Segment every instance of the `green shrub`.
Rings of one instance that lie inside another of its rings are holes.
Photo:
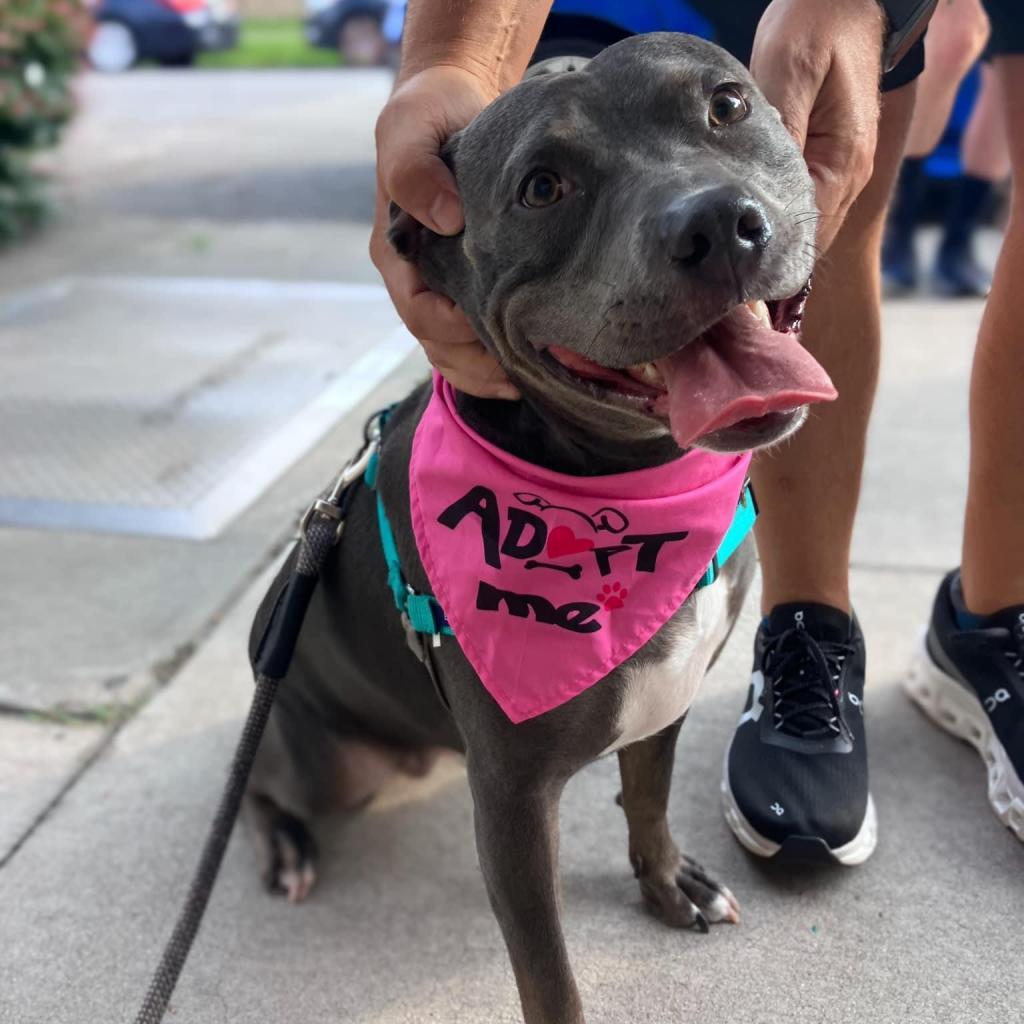
[[[75,108],[70,82],[80,59],[89,18],[79,0],[0,0],[0,242],[19,236],[39,222],[46,212],[43,184],[32,165],[32,154],[38,149],[53,145]]]

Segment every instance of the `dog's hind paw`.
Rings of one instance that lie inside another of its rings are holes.
[[[264,884],[270,893],[285,895],[289,903],[301,903],[307,898],[316,880],[315,862],[316,850],[314,840],[306,827],[299,819],[282,814],[276,822],[269,838],[269,859],[263,875]]]
[[[694,928],[706,934],[711,923],[738,923],[740,919],[739,903],[729,889],[708,876],[702,865],[680,853],[675,864],[660,870],[638,857],[634,864],[644,901],[649,910],[671,927],[682,928]]]

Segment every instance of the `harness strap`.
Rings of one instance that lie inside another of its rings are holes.
[[[432,595],[419,593],[406,581],[402,569],[395,537],[380,494],[376,487],[379,458],[378,452],[373,452],[364,472],[364,479],[367,486],[376,491],[376,504],[379,533],[387,570],[387,580],[397,609],[415,632],[434,636],[434,646],[439,646],[441,635],[450,636],[454,634],[440,605]]]
[[[714,583],[720,574],[721,569],[737,550],[752,530],[758,514],[758,508],[751,483],[747,481],[742,489],[736,511],[730,524],[709,567],[694,589],[700,589]]]

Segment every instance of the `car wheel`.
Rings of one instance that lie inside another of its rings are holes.
[[[378,66],[385,62],[387,54],[386,42],[383,36],[379,20],[371,14],[355,14],[345,20],[339,31],[339,52],[348,65],[360,67]]]
[[[172,57],[161,58],[159,62],[162,67],[190,67],[195,63],[196,55],[193,51],[176,55]]]
[[[107,73],[114,73],[126,71],[136,63],[139,55],[137,42],[131,29],[122,22],[111,20],[101,20],[95,25],[88,43],[87,54],[90,63],[96,70]]]

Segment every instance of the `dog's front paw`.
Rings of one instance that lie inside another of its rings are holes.
[[[680,853],[660,867],[638,855],[633,858],[633,865],[646,906],[658,917],[671,927],[682,928],[696,928],[705,934],[713,923],[738,923],[740,918],[739,904],[729,889],[708,876],[701,864]]]

